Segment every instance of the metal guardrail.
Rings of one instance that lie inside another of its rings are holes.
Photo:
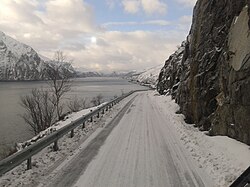
[[[39,152],[46,147],[54,143],[53,149],[56,151],[58,150],[58,143],[57,143],[59,139],[71,131],[71,137],[75,136],[74,135],[74,129],[82,124],[84,129],[85,127],[85,122],[90,119],[90,121],[93,121],[93,118],[96,114],[98,118],[100,116],[100,112],[104,113],[105,110],[107,110],[120,101],[126,97],[127,97],[132,94],[139,91],[146,91],[144,90],[136,90],[128,93],[109,102],[88,114],[85,115],[81,117],[60,129],[45,137],[31,145],[16,153],[0,161],[0,176],[11,170],[27,160],[27,169],[31,169],[32,164],[31,163],[31,157],[38,153]]]
[[[250,187],[250,166],[234,181],[230,186],[231,187]]]

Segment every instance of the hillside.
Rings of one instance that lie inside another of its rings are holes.
[[[237,1],[229,0],[222,1],[198,0],[194,9],[193,21],[189,35],[185,44],[183,43],[182,54],[177,52],[170,57],[161,71],[157,88],[160,94],[164,94],[169,92],[180,106],[180,111],[185,115],[187,123],[195,123],[200,129],[209,131],[210,135],[226,135],[241,141],[250,145],[250,99],[249,95],[250,89],[250,65],[249,56],[250,52],[249,33],[250,24],[249,19],[249,1],[241,0]]]
[[[157,83],[158,81],[159,73],[162,67],[162,65],[158,65],[158,66],[153,67],[142,72],[131,72],[125,76],[128,79],[134,82],[140,83],[140,84],[154,88],[156,88]]]
[[[38,54],[34,49],[27,45],[19,42],[0,31],[0,80],[46,80],[46,74],[48,67],[55,66],[55,63],[49,60],[49,59]],[[75,74],[73,67],[68,63],[64,63],[63,68],[73,75]]]

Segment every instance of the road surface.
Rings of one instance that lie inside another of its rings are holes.
[[[157,96],[154,96],[154,91],[136,93],[126,105],[112,121],[94,138],[87,145],[71,162],[67,167],[60,170],[56,179],[48,183],[48,186],[52,186],[97,187],[176,187],[213,186],[208,176],[205,174],[195,165],[182,144],[173,127],[173,121],[171,117],[161,109],[162,103],[157,103]]]

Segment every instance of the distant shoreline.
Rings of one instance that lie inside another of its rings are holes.
[[[45,82],[50,80],[0,80],[0,82]],[[104,77],[105,78],[109,76],[97,76],[95,77],[77,77],[73,79],[77,79],[90,78],[99,78]],[[112,78],[121,78],[124,79],[122,77],[109,77]]]
[[[0,80],[0,82],[43,82],[47,80],[45,80]]]

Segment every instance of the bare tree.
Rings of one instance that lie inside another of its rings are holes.
[[[1,144],[0,147],[0,160],[1,160],[13,154],[17,151],[15,147],[13,146],[8,145],[4,144]]]
[[[49,91],[45,90],[33,89],[30,95],[27,95],[23,97],[21,97],[21,105],[26,111],[26,113],[22,115],[22,117],[25,121],[31,128],[35,135],[51,126],[56,120],[56,108],[54,104],[55,103],[54,99],[55,99]]]
[[[79,98],[76,96],[68,102],[67,106],[71,112],[77,112],[88,107],[87,100],[83,98]]]
[[[91,103],[95,106],[100,105],[102,103],[103,99],[103,98],[102,94],[100,94],[98,95],[91,100]]]
[[[47,65],[47,73],[48,83],[50,87],[48,90],[37,89],[33,89],[30,95],[25,96],[21,98],[21,106],[23,106],[26,112],[22,117],[25,121],[31,128],[32,131],[36,134],[46,129],[52,125],[59,120],[63,110],[61,101],[63,96],[70,90],[72,83],[71,79],[72,75],[68,68],[69,68],[70,64],[66,62],[66,58],[63,53],[64,52],[59,51],[55,53],[55,59],[51,63]]]
[[[70,91],[72,84],[72,80],[71,82],[72,75],[64,66],[66,62],[66,57],[63,53],[62,51],[57,51],[55,54],[55,56],[53,66],[50,66],[47,72],[48,78],[49,79],[48,84],[49,84],[51,88],[51,92],[53,93],[54,100],[54,104],[56,108],[57,119],[59,120],[61,115],[62,115],[62,109],[61,100],[64,95],[69,91]]]

